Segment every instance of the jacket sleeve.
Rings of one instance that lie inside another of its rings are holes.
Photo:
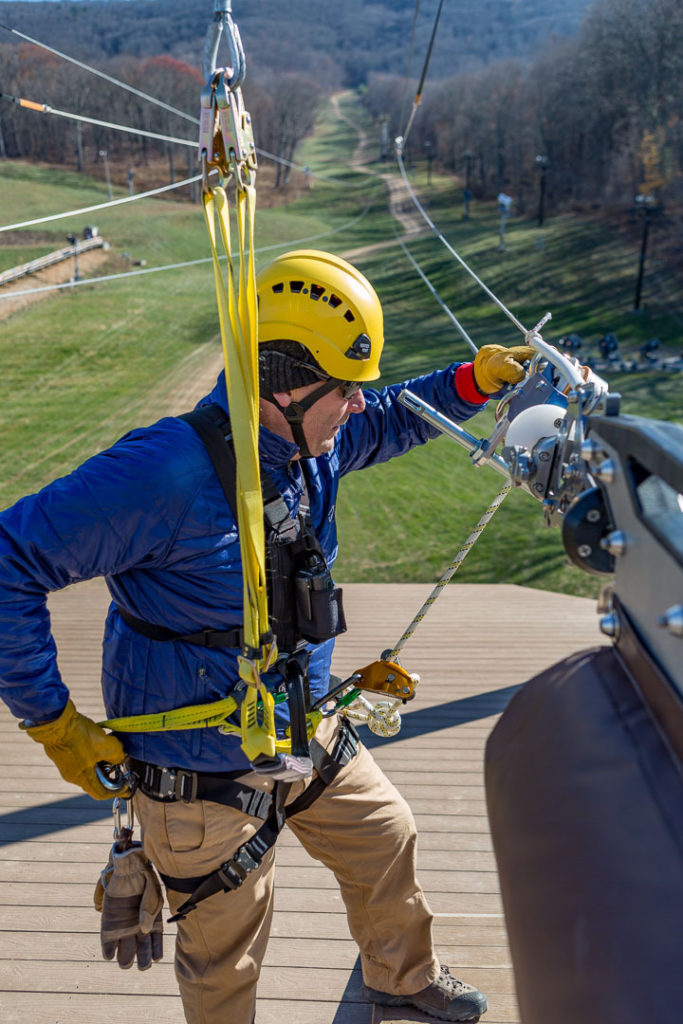
[[[471,364],[453,364],[446,369],[379,390],[364,390],[366,405],[364,413],[351,416],[340,432],[338,451],[340,474],[386,461],[439,435],[439,431],[400,404],[397,398],[403,389],[409,390],[457,422],[468,419],[481,409],[487,399],[478,395],[471,380]]]
[[[117,572],[139,563],[151,565],[164,556],[188,499],[188,489],[195,490],[189,465],[184,477],[177,458],[170,468],[163,449],[171,444],[171,438],[151,448],[140,430],[91,459],[68,476],[55,481],[40,492],[22,499],[0,515],[0,695],[14,715],[40,721],[55,717],[63,708],[69,695],[58,670],[56,646],[51,631],[46,594],[78,581]]]

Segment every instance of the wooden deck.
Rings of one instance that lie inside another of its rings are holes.
[[[411,803],[419,827],[421,880],[435,915],[435,938],[442,961],[489,996],[488,1024],[512,1024],[519,1019],[484,803],[482,757],[486,736],[515,690],[529,677],[567,653],[600,641],[594,602],[511,586],[452,586],[446,589],[404,651],[403,663],[423,677],[416,699],[406,708],[402,733],[386,741],[362,731],[380,764]],[[137,1019],[182,1024],[183,1016],[173,974],[173,926],[167,926],[165,959],[146,973],[124,972],[100,959],[99,920],[91,902],[94,884],[107,856],[112,834],[109,804],[95,802],[62,781],[40,747],[21,733],[5,708],[0,711],[1,763],[6,785],[0,799],[0,1020],[5,1024],[94,1024],[129,1024]],[[259,990],[257,1024],[377,1024],[381,1021],[425,1021],[418,1013],[375,1009],[361,999],[358,960],[332,875],[310,859],[286,829],[278,850],[278,882],[274,926]],[[99,688],[99,647],[107,594],[100,580],[55,594],[50,603],[63,673],[81,710],[96,718],[103,716]],[[351,585],[344,589],[350,632],[339,642],[335,669],[343,675],[368,662],[394,644],[431,588],[417,585]]]

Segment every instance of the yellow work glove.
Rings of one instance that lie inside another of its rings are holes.
[[[138,970],[146,970],[163,956],[163,926],[162,915],[163,899],[159,880],[140,843],[133,842],[120,851],[116,843],[111,850],[107,867],[102,871],[94,893],[95,908],[102,914],[100,932],[102,952],[105,959],[111,960],[116,956],[121,969],[129,969],[137,959]]]
[[[112,795],[98,780],[95,771],[95,765],[101,761],[114,766],[124,761],[125,753],[120,741],[91,720],[77,711],[70,699],[62,713],[57,719],[47,723],[33,726],[21,723],[20,727],[24,729],[32,739],[44,745],[46,753],[56,765],[64,779],[79,786],[87,793],[96,799],[111,799]],[[126,791],[116,795],[127,796]]]
[[[492,394],[498,392],[506,384],[515,384],[522,380],[525,374],[522,364],[533,357],[535,349],[526,345],[507,348],[494,344],[482,346],[476,354],[473,365],[473,370],[475,382],[479,390],[485,394]]]

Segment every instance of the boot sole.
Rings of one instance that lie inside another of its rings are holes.
[[[467,1015],[445,1017],[434,1008],[421,1005],[405,996],[393,995],[363,986],[362,995],[367,1001],[381,1005],[390,1006],[404,1006],[416,1009],[420,1012],[435,1019],[453,1022],[453,1024],[475,1024],[486,1011],[487,1007],[475,1010]],[[463,1009],[464,1014],[469,1012]]]

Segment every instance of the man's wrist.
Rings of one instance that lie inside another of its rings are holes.
[[[454,379],[455,388],[460,398],[472,404],[476,404],[481,405],[488,401],[490,396],[479,388],[474,374],[473,363],[462,363],[456,369]]]

